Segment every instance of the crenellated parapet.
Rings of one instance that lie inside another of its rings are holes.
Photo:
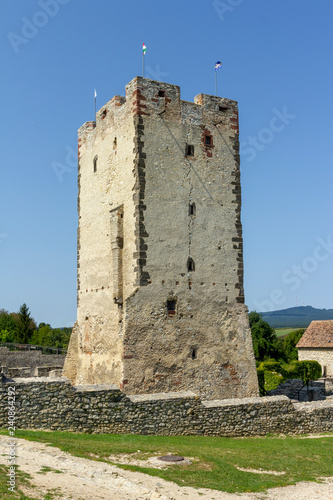
[[[237,102],[229,99],[200,93],[194,98],[194,102],[180,100],[180,86],[156,81],[136,76],[126,87],[126,97],[116,95],[96,112],[96,121],[89,121],[82,125],[78,131],[79,141],[79,150],[83,147],[91,147],[98,135],[103,137],[107,128],[111,128],[122,119],[131,115],[147,116],[151,119],[163,117],[166,121],[176,121],[191,125],[204,124],[209,123],[223,131],[227,131],[235,139],[239,131]]]

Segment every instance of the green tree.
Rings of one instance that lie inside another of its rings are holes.
[[[0,330],[0,342],[6,343],[10,343],[14,342],[14,333],[6,330]]]
[[[0,311],[0,332],[7,332],[6,338],[10,338],[13,340],[4,340],[5,335],[2,336],[2,340],[0,340],[2,342],[14,342],[16,339],[18,330],[16,321],[14,315],[3,309],[1,310]]]
[[[18,329],[18,341],[22,343],[28,343],[33,333],[36,328],[36,324],[34,320],[31,316],[28,306],[25,303],[21,305],[18,315],[17,323]]]
[[[252,310],[249,315],[249,319],[252,336],[254,352],[255,357],[257,361],[263,361],[267,359],[273,358],[274,359],[278,353],[277,348],[277,337],[275,331],[267,322],[263,320],[262,315]]]
[[[291,332],[284,337],[278,339],[277,345],[279,353],[279,357],[283,359],[287,363],[291,362],[298,359],[298,350],[296,349],[296,345],[304,333],[305,329],[298,329],[298,330]]]
[[[37,330],[35,330],[30,340],[30,344],[53,347],[63,348],[67,348],[69,341],[72,328],[68,328],[60,329],[61,328],[54,329],[48,324],[40,323]]]

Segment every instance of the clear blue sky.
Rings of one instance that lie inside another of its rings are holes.
[[[1,50],[1,77],[0,100],[2,119],[1,141],[0,254],[0,307],[15,312],[26,301],[36,322],[47,322],[54,326],[71,326],[76,318],[76,201],[77,193],[75,155],[77,144],[77,129],[86,121],[93,119],[93,90],[98,89],[97,107],[101,106],[116,94],[124,95],[126,83],[142,72],[142,42],[147,46],[145,76],[180,85],[183,99],[191,101],[197,93],[214,94],[214,63],[221,59],[223,67],[218,73],[218,94],[239,101],[242,181],[245,282],[246,303],[251,310],[281,309],[298,305],[332,308],[333,242],[332,219],[332,175],[333,109],[332,82],[333,0],[281,0],[275,2],[264,0],[170,0],[166,2],[145,0],[120,2],[100,0],[2,0],[0,7]],[[59,164],[67,169],[59,174]]]

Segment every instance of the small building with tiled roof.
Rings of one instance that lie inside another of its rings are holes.
[[[329,377],[333,377],[333,320],[326,320],[322,321],[312,321],[295,347],[298,349],[298,356],[299,360],[315,360],[322,366],[323,376]]]

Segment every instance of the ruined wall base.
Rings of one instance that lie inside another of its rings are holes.
[[[156,435],[199,435],[222,436],[257,436],[269,433],[280,434],[295,434],[333,432],[333,400],[294,404],[285,396],[204,401],[191,392],[173,393],[127,396],[116,387],[108,385],[72,387],[69,380],[62,379],[52,380],[45,378],[37,381],[33,379],[20,379],[0,385],[0,427],[8,427],[8,393],[10,388],[16,399],[16,429],[38,429],[93,433],[128,433]]]

